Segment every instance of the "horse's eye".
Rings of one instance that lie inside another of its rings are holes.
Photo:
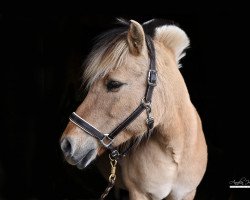
[[[118,90],[124,83],[123,83],[116,81],[110,80],[107,84],[107,90],[113,92],[117,92]]]

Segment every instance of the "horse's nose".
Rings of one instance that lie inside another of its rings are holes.
[[[72,156],[73,154],[73,147],[72,149],[73,145],[73,141],[68,137],[66,137],[62,139],[61,142],[61,149],[63,152],[65,156]]]

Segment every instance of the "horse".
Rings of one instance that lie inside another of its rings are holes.
[[[88,94],[84,100],[70,117],[69,121],[62,135],[60,142],[61,148],[68,163],[82,169],[88,166],[94,160],[101,157],[107,152],[111,152],[109,156],[112,166],[109,181],[117,187],[124,187],[128,192],[130,200],[158,200],[162,199],[173,200],[190,200],[195,198],[196,190],[202,179],[206,170],[207,162],[207,147],[200,117],[190,98],[187,87],[179,69],[181,58],[185,57],[185,52],[190,42],[186,33],[177,26],[157,19],[153,19],[142,24],[134,20],[120,20],[120,27],[110,30],[100,36],[84,63],[85,68],[82,80],[88,89]],[[119,171],[116,182],[114,184],[116,164]]]

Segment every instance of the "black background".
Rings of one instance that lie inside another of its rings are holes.
[[[25,14],[12,12],[0,12],[1,86],[1,122],[0,145],[0,199],[97,199],[107,184],[93,165],[82,171],[71,166],[64,161],[59,145],[59,139],[66,125],[68,115],[74,110],[82,96],[79,91],[80,79],[82,71],[81,64],[92,46],[94,37],[108,29],[114,27],[115,17],[123,17],[127,19],[134,19],[141,22],[154,18],[162,18],[174,21],[185,30],[191,41],[191,46],[187,51],[186,57],[182,59],[183,66],[180,70],[183,75],[189,90],[191,98],[201,117],[208,145],[209,155],[208,167],[204,178],[198,189],[196,199],[247,199],[248,189],[229,189],[229,181],[239,179],[243,177],[250,179],[249,166],[249,143],[246,138],[249,133],[249,101],[247,97],[249,90],[249,79],[248,75],[249,61],[249,35],[247,31],[249,24],[244,10],[232,5],[228,7],[220,6],[206,9],[206,6],[193,9],[164,8],[164,11],[158,9],[147,12],[133,13],[125,12],[110,14],[87,14],[83,11],[78,14],[70,15],[66,13],[60,14],[54,14],[43,12]]]

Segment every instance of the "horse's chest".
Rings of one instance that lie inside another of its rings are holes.
[[[123,178],[127,188],[135,187],[144,192],[160,198],[163,198],[168,195],[172,187],[173,182],[176,176],[176,165],[172,161],[172,159],[164,154],[163,155],[160,153],[159,157],[151,154],[145,157],[145,155],[143,156],[137,155],[136,158],[132,156],[128,159],[124,160],[122,164],[122,170]]]

